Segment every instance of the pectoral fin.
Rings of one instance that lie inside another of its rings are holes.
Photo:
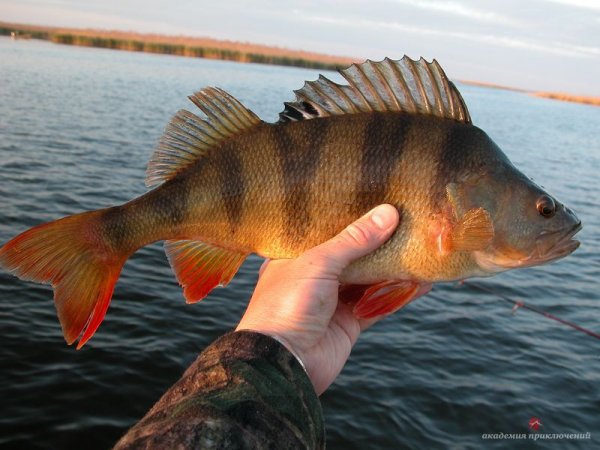
[[[388,315],[398,310],[415,299],[429,292],[432,286],[430,283],[420,283],[416,281],[409,280],[407,281],[387,281],[369,286],[352,285],[342,286],[340,289],[340,297],[346,302],[351,304],[354,303],[353,312],[355,317],[364,319],[371,318],[382,315]]]
[[[475,208],[468,210],[453,229],[449,239],[451,249],[457,251],[473,251],[485,249],[491,241],[494,235],[493,223],[489,214],[484,208]]]

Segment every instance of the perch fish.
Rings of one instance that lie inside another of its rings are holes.
[[[348,84],[338,84],[322,76],[295,92],[297,99],[286,104],[277,123],[266,123],[220,88],[204,88],[189,98],[205,114],[201,117],[182,109],[171,119],[149,163],[146,182],[155,189],[120,206],[76,214],[29,229],[0,248],[0,266],[22,279],[51,284],[58,315],[67,344],[78,340],[78,349],[94,334],[105,315],[123,264],[137,249],[163,239],[167,256],[189,304],[203,299],[214,287],[227,285],[250,252],[273,259],[292,258],[326,240],[378,204],[390,203],[401,212],[401,225],[380,249],[352,263],[342,274],[341,289],[355,298],[354,314],[360,318],[393,312],[424,292],[431,283],[491,275],[510,269],[548,263],[572,253],[580,243],[572,238],[582,226],[574,213],[517,169],[484,131],[473,125],[462,96],[437,63],[405,57],[400,60],[367,61],[340,71]]]

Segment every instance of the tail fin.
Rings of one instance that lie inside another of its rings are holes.
[[[101,215],[103,211],[99,210],[70,216],[31,228],[11,240],[0,249],[0,265],[23,280],[28,280],[52,285],[54,289],[54,300],[65,339],[69,345],[81,337],[76,348],[80,349],[94,333],[104,318],[117,280],[123,265],[129,255],[118,254],[106,244],[102,235],[101,223]]]

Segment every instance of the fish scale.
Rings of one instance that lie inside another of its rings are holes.
[[[103,319],[124,262],[139,248],[163,239],[167,256],[189,304],[203,299],[214,287],[227,285],[250,252],[273,259],[292,258],[336,235],[346,226],[382,202],[397,207],[402,220],[391,238],[380,249],[350,264],[341,275],[340,297],[354,303],[354,315],[365,318],[391,313],[424,293],[436,282],[491,275],[505,270],[553,261],[574,251],[579,243],[572,238],[582,225],[574,214],[516,169],[492,140],[473,124],[460,93],[435,62],[405,58],[397,61],[366,62],[341,71],[349,85],[336,84],[322,76],[296,91],[296,101],[286,103],[277,123],[265,123],[233,97],[219,88],[206,88],[189,97],[204,114],[203,118],[182,109],[171,119],[148,165],[146,183],[154,189],[120,206],[77,214],[32,228],[15,237],[0,249],[0,266],[24,279],[51,284],[55,291],[55,303],[66,341],[70,344],[79,339],[78,348],[91,338]]]

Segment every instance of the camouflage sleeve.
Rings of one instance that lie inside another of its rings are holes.
[[[265,448],[290,449],[316,449],[325,447],[324,428],[320,403],[307,374],[293,355],[282,345],[272,338],[255,332],[242,331],[227,334],[209,346],[186,371],[180,380],[170,388],[142,419],[125,434],[116,445],[114,449],[261,449]]]

